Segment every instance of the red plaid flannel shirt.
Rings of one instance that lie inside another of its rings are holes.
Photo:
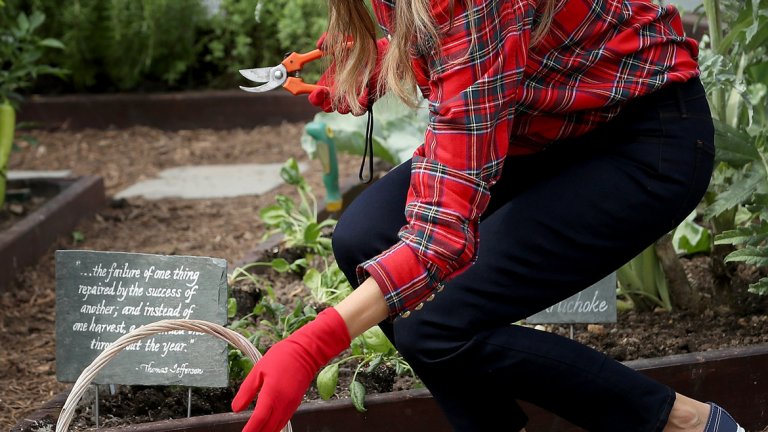
[[[443,283],[475,262],[478,245],[478,222],[489,201],[489,189],[498,179],[506,156],[536,152],[552,141],[580,135],[615,116],[625,101],[651,92],[670,82],[682,82],[698,75],[696,41],[685,37],[680,16],[672,6],[661,7],[648,0],[559,0],[551,27],[541,43],[528,49],[537,0],[472,0],[469,14],[463,0],[453,0],[453,11],[449,10],[450,0],[432,0],[433,16],[442,33],[439,52],[420,55],[414,62],[417,74],[425,78],[418,84],[429,104],[429,122],[423,145],[416,150],[412,160],[411,184],[405,209],[408,224],[399,231],[400,242],[357,268],[360,281],[371,275],[379,285],[390,309],[390,316],[406,315],[443,288]],[[373,0],[374,12],[385,33],[390,28],[395,0]]]

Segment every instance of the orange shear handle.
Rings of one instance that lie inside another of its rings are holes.
[[[305,82],[300,78],[292,77],[288,77],[283,85],[283,89],[284,88],[294,95],[308,94],[319,88],[323,88],[325,87],[313,84],[309,84]]]
[[[290,54],[281,62],[289,73],[294,72],[301,70],[303,66],[307,63],[321,58],[324,54],[320,49],[316,49],[306,53],[300,53],[294,52]]]
[[[324,52],[319,49],[314,50],[306,53],[300,53],[294,52],[289,55],[281,62],[289,73],[300,71],[306,63],[319,59],[324,55]],[[308,94],[315,90],[315,89],[324,87],[306,83],[301,78],[293,77],[288,77],[283,85],[284,88],[294,95]]]

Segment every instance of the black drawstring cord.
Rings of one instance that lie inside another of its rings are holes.
[[[367,121],[363,157],[361,163],[359,174],[359,180],[363,183],[367,184],[371,182],[373,178],[373,159],[374,155],[373,148],[373,130],[374,126],[373,107],[373,101],[369,91],[368,109],[367,112]],[[368,177],[366,180],[363,175],[366,159],[367,157],[369,162],[368,167]]]

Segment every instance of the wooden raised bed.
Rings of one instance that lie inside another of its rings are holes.
[[[9,189],[22,187],[31,189],[33,195],[50,197],[43,205],[9,228],[0,233],[0,293],[9,286],[18,270],[37,261],[42,255],[46,253],[58,236],[68,234],[82,218],[93,215],[106,204],[103,179],[97,175],[72,178],[37,178],[9,181]]]
[[[672,387],[679,392],[703,401],[715,401],[730,411],[747,430],[757,430],[768,425],[768,358],[768,344],[632,361],[625,364]],[[427,390],[419,389],[366,396],[366,413],[356,411],[349,400],[320,401],[302,404],[292,419],[293,430],[299,432],[358,431],[379,432],[449,432],[451,429]],[[240,432],[250,413],[226,413],[173,420],[162,421],[102,430],[106,432],[202,432],[206,431],[227,432]],[[581,432],[584,430],[529,404],[522,404],[530,418],[529,429],[541,432]],[[55,421],[67,395],[59,394],[42,408],[14,427],[11,432],[24,432],[32,430],[30,426],[41,420]]]
[[[749,430],[768,426],[768,350],[768,344],[631,361],[624,364],[668,385],[679,392],[703,401],[714,401],[725,407]],[[292,420],[294,430],[304,432],[350,431],[365,430],[371,432],[447,432],[451,429],[427,389],[368,395],[365,404],[367,411],[363,413],[357,412],[349,400],[318,401],[302,404]],[[205,431],[228,432],[240,432],[248,417],[248,413],[224,413],[148,423],[103,430],[107,432],[201,432]],[[529,429],[541,432],[575,432],[583,430],[537,407],[522,403],[530,418]],[[56,396],[13,428],[11,432],[30,432],[35,430],[32,426],[42,421],[54,424],[68,395],[64,393]],[[280,244],[280,238],[272,238],[246,257],[240,265],[262,260],[265,254]],[[349,178],[341,183],[345,203],[349,203],[365,187],[355,179]],[[319,219],[324,219],[332,215],[323,211]]]
[[[135,126],[145,126],[168,130],[197,129],[202,128],[217,129],[252,128],[259,125],[278,124],[284,121],[293,122],[310,121],[318,110],[303,97],[295,97],[288,92],[276,90],[272,92],[256,94],[235,90],[220,91],[195,91],[171,93],[133,94],[128,93],[96,95],[79,94],[60,96],[32,96],[25,101],[18,117],[21,122],[32,122],[43,127],[64,127],[74,130],[89,128],[125,128]]]

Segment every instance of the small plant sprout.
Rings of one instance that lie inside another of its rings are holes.
[[[331,218],[318,223],[317,200],[310,187],[300,172],[298,164],[292,157],[283,166],[280,173],[283,180],[288,184],[296,187],[299,197],[299,203],[294,202],[290,197],[283,195],[277,195],[275,204],[262,208],[259,214],[268,229],[263,238],[278,234],[283,235],[285,246],[289,248],[304,249],[311,253],[327,256],[331,255],[331,242],[329,238],[322,236],[322,230],[333,225],[337,222]]]
[[[338,384],[339,366],[346,362],[357,361],[351,382],[349,386],[350,396],[356,409],[361,412],[365,412],[364,399],[366,392],[364,385],[357,380],[359,372],[370,373],[382,365],[393,368],[398,376],[409,374],[415,378],[415,374],[411,367],[400,355],[378,326],[374,326],[352,341],[351,354],[343,357],[322,369],[318,375],[316,381],[318,392],[322,399],[327,400],[331,398],[335,392]]]

